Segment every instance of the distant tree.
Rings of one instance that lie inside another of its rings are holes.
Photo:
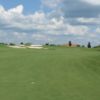
[[[0,46],[6,46],[8,44],[4,43],[0,43]]]
[[[25,43],[26,46],[30,46],[32,44],[30,43]]]
[[[93,48],[100,48],[100,45],[96,46]]]
[[[90,48],[91,48],[91,43],[89,41],[87,47]]]
[[[47,46],[49,46],[49,43],[44,44]]]
[[[86,47],[84,46],[86,45],[82,45],[82,48]]]
[[[54,44],[50,44],[50,46],[57,46]]]
[[[77,47],[81,47],[78,43]]]
[[[72,42],[70,40],[69,42],[69,47],[73,46],[72,45]]]
[[[14,43],[10,43],[9,45],[14,46],[15,44]]]
[[[22,42],[19,44],[23,45],[25,43]]]

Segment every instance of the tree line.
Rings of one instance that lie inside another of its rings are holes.
[[[45,46],[60,46],[62,45],[58,45],[47,43],[45,43]],[[12,43],[6,44],[8,43],[0,43],[0,45],[13,45],[11,46],[15,45],[17,44]],[[20,45],[31,45],[33,43],[26,43],[20,42]],[[72,41],[69,41],[67,45],[70,47],[74,46],[73,45]],[[91,47],[91,42],[88,42],[87,44],[87,48],[91,48],[92,46]],[[86,46],[82,45],[77,44],[76,47],[84,47]]]
[[[91,45],[91,42],[88,42],[87,47],[89,48],[93,47]],[[70,48],[71,46],[72,48],[72,44],[73,45],[71,41],[70,40],[68,44]],[[77,45],[77,47],[80,47],[80,45]],[[85,47],[84,45],[83,47]]]
[[[67,45],[69,47],[73,47],[73,45],[72,41],[69,41]],[[61,46],[59,45],[51,44],[49,43],[44,44],[47,46]],[[87,48],[91,48],[92,46],[91,47],[91,42],[88,42],[87,47]],[[76,47],[85,47],[85,45],[82,45],[76,44]]]

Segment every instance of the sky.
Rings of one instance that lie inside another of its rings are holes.
[[[86,44],[91,41],[92,45],[99,45],[100,43],[100,0],[9,0],[0,0],[0,42],[10,43],[11,42],[15,43],[26,42],[24,43],[30,42],[34,44],[44,44],[48,42],[52,44],[65,44],[69,41],[71,41],[75,43],[84,44]]]

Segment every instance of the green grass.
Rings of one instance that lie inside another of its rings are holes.
[[[76,48],[62,48],[56,47],[50,48],[47,50],[24,49],[15,49],[4,47],[0,47],[0,100],[100,100],[100,49],[96,49]]]

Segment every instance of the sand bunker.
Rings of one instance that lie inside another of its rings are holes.
[[[41,45],[34,45],[28,46],[20,45],[18,46],[9,46],[7,47],[16,48],[27,48],[38,49],[42,49],[44,47]]]
[[[15,46],[9,46],[7,47],[16,48],[25,48],[27,47]]]

